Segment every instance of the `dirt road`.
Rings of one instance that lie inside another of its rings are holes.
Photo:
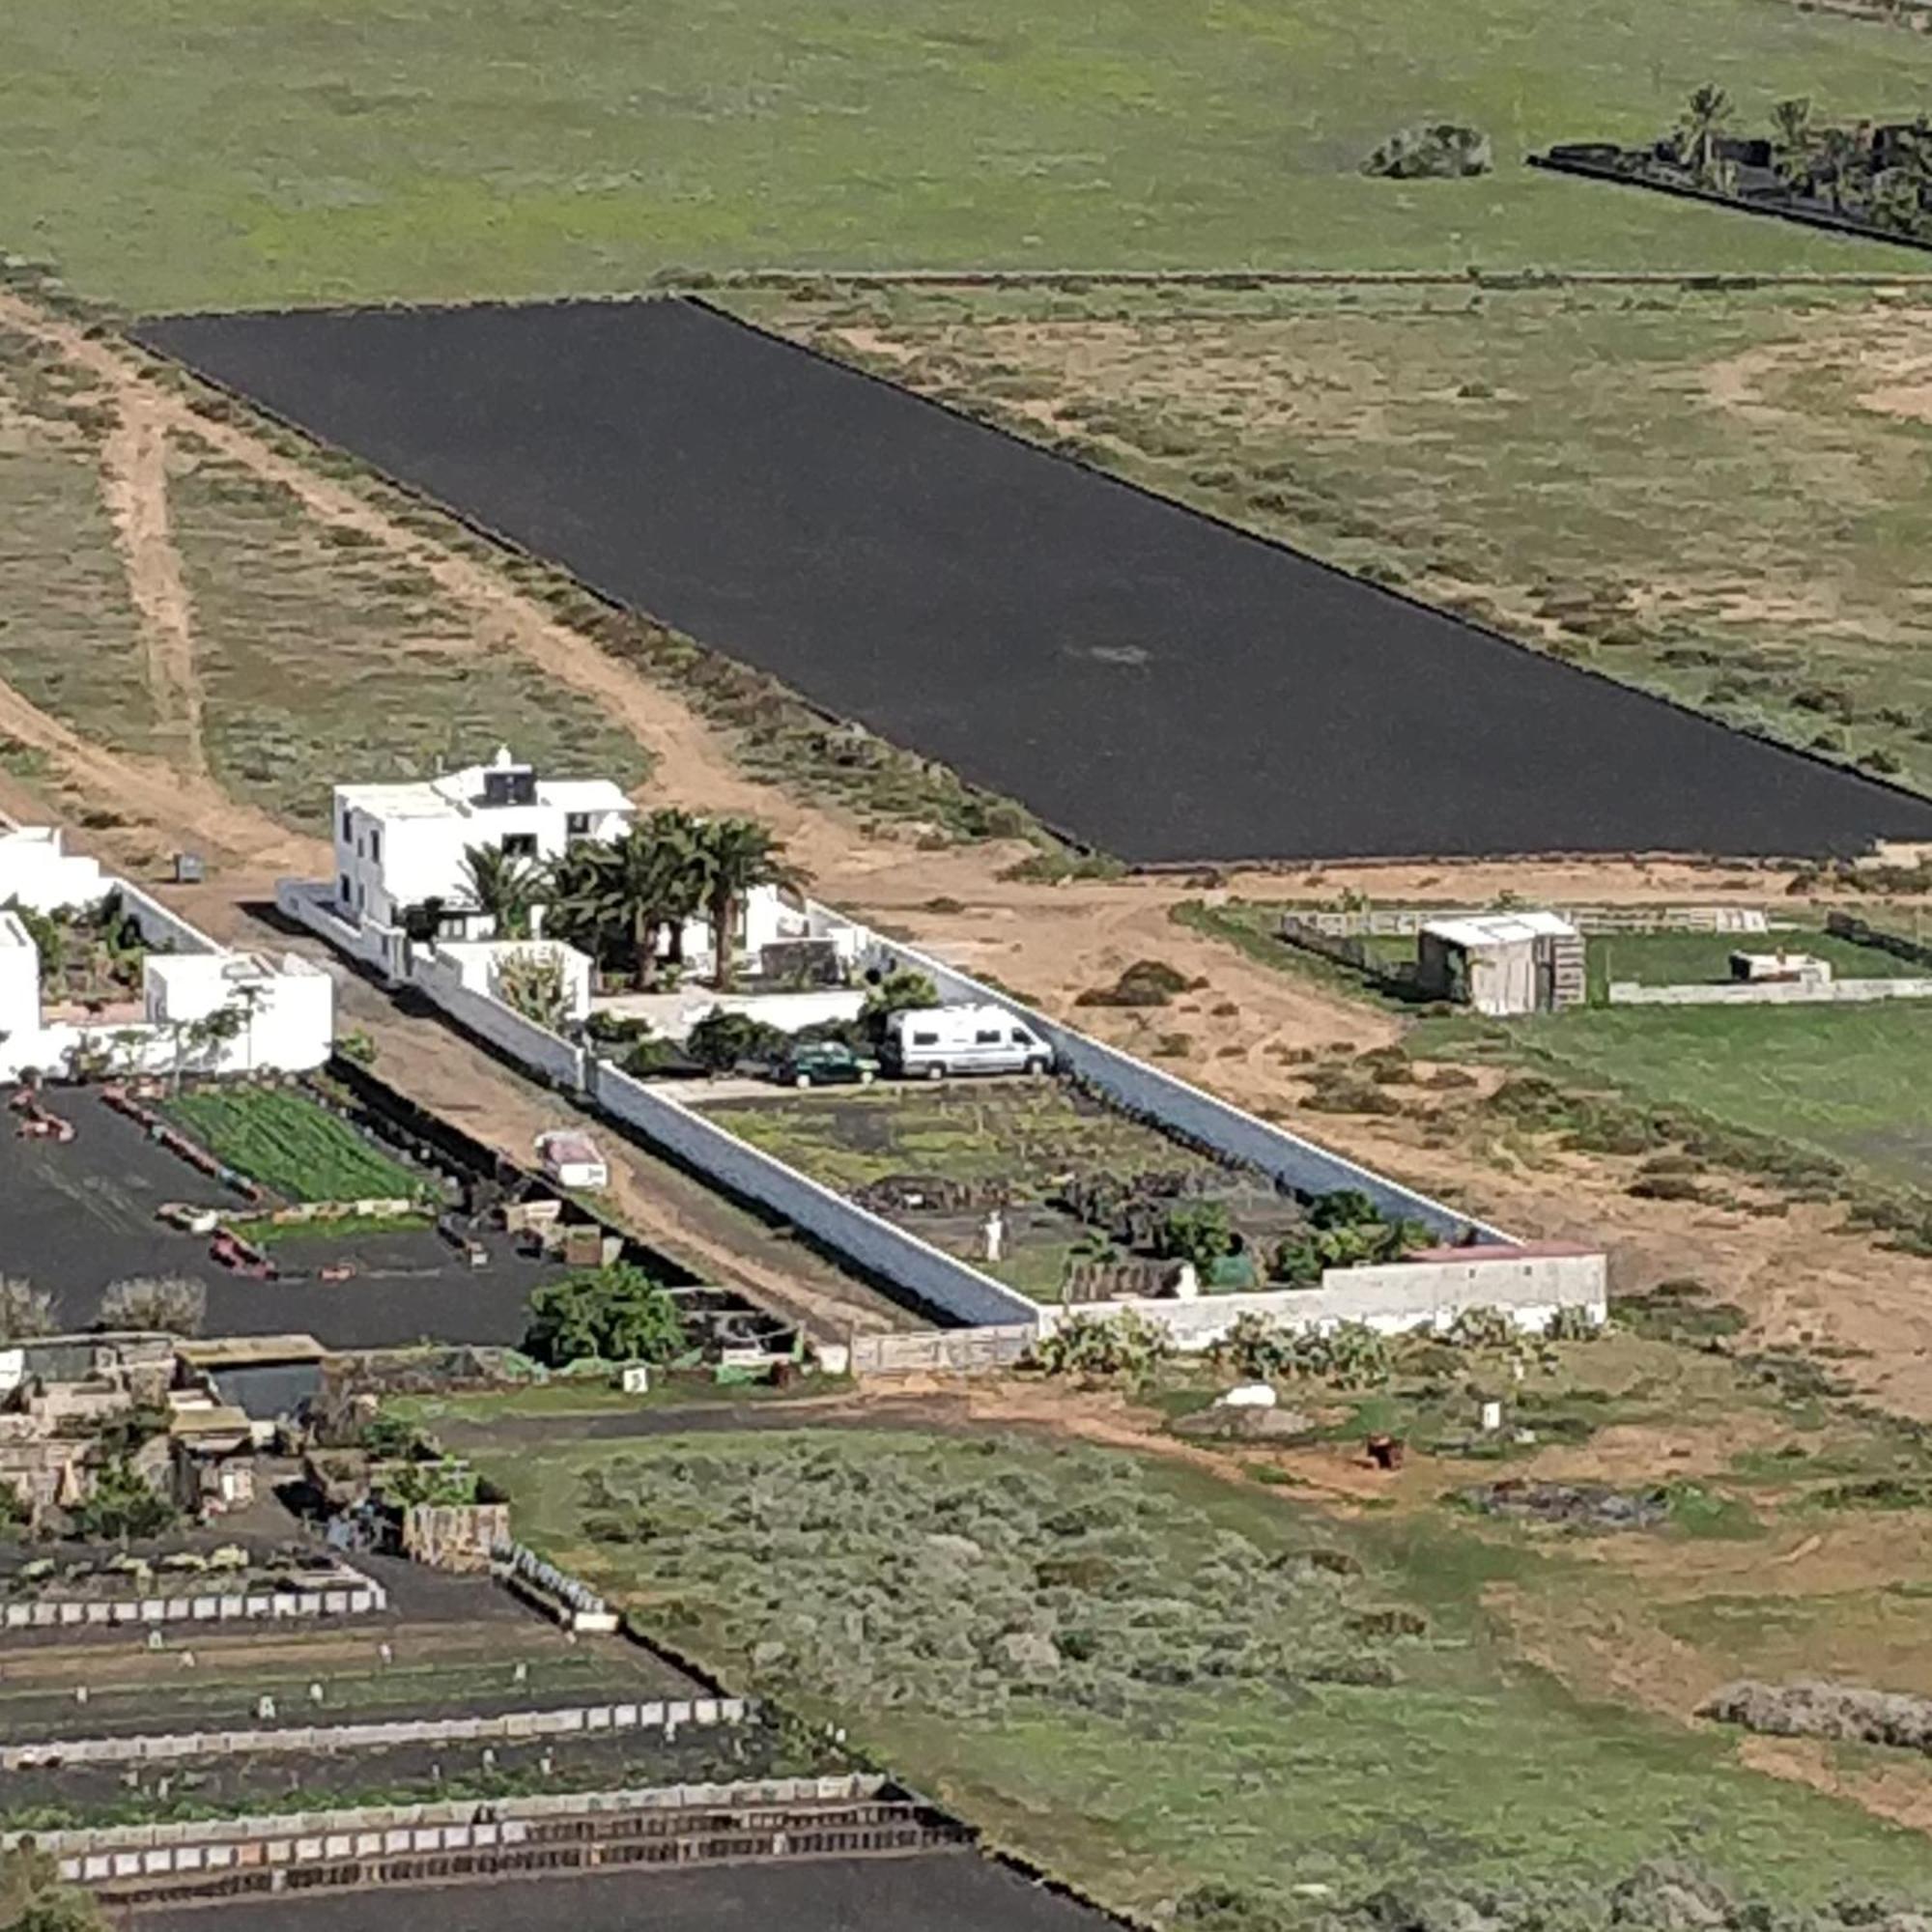
[[[1525,1236],[1604,1240],[1620,1289],[1692,1275],[1747,1310],[1763,1341],[1845,1350],[1842,1370],[1889,1406],[1932,1417],[1932,1266],[1841,1231],[1838,1209],[1799,1206],[1780,1215],[1629,1197],[1629,1160],[1494,1150],[1463,1131],[1448,1110],[1433,1135],[1428,1121],[1309,1115],[1301,1052],[1381,1045],[1397,1032],[1393,1017],[1265,966],[1173,923],[1182,898],[1342,892],[1482,906],[1506,888],[1526,901],[1776,901],[1788,880],[1775,869],[1675,863],[1371,866],[1046,885],[1003,877],[1026,847],[998,843],[923,850],[917,828],[882,828],[746,778],[730,740],[671,691],[608,655],[486,566],[399,524],[346,484],[317,475],[241,424],[209,422],[111,340],[89,338],[13,295],[0,294],[0,319],[61,349],[140,422],[201,443],[293,490],[321,522],[351,526],[429,573],[491,648],[514,648],[619,716],[657,760],[642,800],[753,812],[777,823],[819,895],[1072,1017],[1075,998],[1142,957],[1161,959],[1206,985],[1155,1013],[1083,1007],[1079,1023],[1241,1104],[1293,1120],[1301,1130]],[[88,838],[103,854],[152,876],[156,856],[187,845],[215,860],[212,884],[183,895],[183,905],[218,935],[260,946],[271,938],[245,908],[270,897],[276,871],[327,876],[327,848],[229,799],[201,773],[104,752],[0,685],[0,728],[45,754],[45,778],[0,778],[0,808],[23,816],[72,816],[86,804],[110,807],[125,823]],[[615,1194],[641,1233],[815,1323],[890,1323],[904,1319],[759,1227],[761,1245],[708,1226],[698,1193],[681,1193],[664,1169],[625,1154]],[[519,1158],[562,1105],[432,1022],[405,1016],[359,981],[345,996],[345,1019],[377,1038],[383,1071]],[[133,467],[143,489],[166,488],[153,461]]]

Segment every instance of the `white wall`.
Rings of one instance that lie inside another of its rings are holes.
[[[213,942],[185,920],[137,887],[120,879],[109,882],[120,910],[135,923],[146,945],[176,952],[211,954],[218,951]]]
[[[4,1074],[23,1044],[38,1037],[41,1030],[41,1014],[38,952],[15,914],[0,911],[0,1074]],[[15,1061],[15,1065],[36,1063]]]
[[[99,902],[113,883],[94,858],[66,854],[58,827],[0,828],[0,903],[14,898],[32,910],[44,913],[66,906],[82,907]]]
[[[441,957],[417,955],[411,980],[458,1023],[555,1083],[573,1090],[582,1089],[585,1079],[585,1054],[578,1046],[512,1010],[491,993],[476,991],[465,984],[457,962]]]
[[[648,1087],[603,1062],[592,1062],[593,1093],[599,1104],[726,1188],[766,1207],[855,1263],[968,1324],[1036,1322],[1039,1310],[1027,1296],[849,1201],[731,1135],[661,1090]]]
[[[1853,1004],[1890,1000],[1919,1000],[1932,998],[1932,978],[1864,978],[1829,980],[1795,980],[1655,985],[1634,982],[1612,982],[1606,991],[1610,1006],[1701,1006],[1745,1007]]]
[[[1223,1337],[1243,1315],[1256,1315],[1272,1323],[1296,1329],[1328,1328],[1353,1321],[1389,1335],[1406,1333],[1425,1323],[1443,1329],[1469,1309],[1494,1308],[1508,1315],[1520,1329],[1540,1333],[1562,1310],[1576,1309],[1600,1324],[1607,1316],[1606,1265],[1604,1255],[1491,1255],[1475,1259],[1412,1262],[1325,1271],[1320,1289],[1207,1295],[1187,1300],[1137,1298],[1040,1310],[1043,1333],[1075,1315],[1105,1317],[1127,1308],[1165,1328],[1182,1350],[1203,1350]]]
[[[416,948],[418,956],[429,953],[455,966],[460,983],[472,992],[496,996],[497,971],[504,961],[526,953],[555,960],[562,968],[567,1019],[581,1022],[590,1011],[593,963],[588,956],[563,942],[543,940],[444,941],[438,942],[433,948]]]

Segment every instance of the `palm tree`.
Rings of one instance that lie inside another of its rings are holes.
[[[715,981],[720,990],[728,986],[733,976],[733,948],[740,908],[747,895],[759,887],[799,884],[801,874],[784,860],[781,842],[759,822],[739,816],[707,821],[699,829],[697,845],[704,868],[703,904],[711,926]]]
[[[614,842],[576,847],[559,868],[556,914],[563,931],[586,937],[600,960],[620,948],[627,952],[640,985],[647,982],[657,967],[660,935],[669,927],[672,958],[678,957],[682,924],[701,906],[704,876],[695,864],[694,822],[683,812],[668,809],[633,825]]]
[[[530,859],[509,855],[495,845],[475,845],[465,848],[463,879],[476,909],[491,918],[498,937],[519,938],[528,935],[529,913],[544,892],[544,869]]]
[[[1772,109],[1772,159],[1774,171],[1780,183],[1793,194],[1811,192],[1816,140],[1811,125],[1812,104],[1808,97],[1799,97],[1777,101]]]
[[[1722,125],[1731,117],[1732,105],[1724,90],[1707,82],[1692,93],[1678,125],[1676,139],[1679,158],[1700,184],[1710,185],[1717,179],[1717,146]]]

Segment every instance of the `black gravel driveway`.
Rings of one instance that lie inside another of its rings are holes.
[[[1790,855],[1857,851],[1876,835],[1932,838],[1932,803],[1747,736],[1508,642],[1116,481],[1104,478],[696,304],[657,301],[170,318],[142,325],[136,336],[711,646],[776,674],[819,704],[1024,801],[1052,825],[1136,862],[1634,851]]]

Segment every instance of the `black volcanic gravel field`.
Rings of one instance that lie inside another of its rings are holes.
[[[1022,800],[1054,826],[1135,862],[1628,851],[1790,855],[1856,851],[1877,835],[1932,838],[1932,803],[1759,741],[1520,647],[1076,466],[685,300],[170,318],[142,325],[136,336],[630,604],[782,679],[817,703]]]

